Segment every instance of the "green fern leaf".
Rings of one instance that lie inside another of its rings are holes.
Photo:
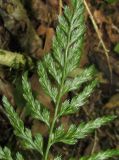
[[[44,58],[44,62],[45,66],[48,70],[48,71],[57,82],[59,85],[61,82],[61,72],[60,68],[58,69],[57,65],[53,60],[53,58],[49,55],[51,54],[47,54]]]
[[[63,59],[64,63],[63,65],[64,73],[64,77],[65,77],[76,67],[79,62],[81,56],[83,41],[84,33],[85,29],[84,20],[84,15],[82,14],[84,10],[83,2],[82,0],[80,1],[75,1],[75,5],[73,2],[73,7],[75,7],[71,10],[70,11],[69,7],[66,7],[64,12],[64,16],[60,17],[59,18],[59,25],[56,32],[56,39],[54,39],[54,44],[56,40],[57,41],[59,46],[60,47],[56,46],[61,49],[58,50],[61,50],[60,54],[64,53],[63,54]],[[54,53],[55,58],[57,54]],[[60,60],[62,63],[62,56]]]
[[[31,86],[30,85],[28,81],[27,74],[26,72],[22,78],[22,82],[24,94],[23,95],[28,104],[28,106],[31,111],[30,114],[31,112],[32,117],[42,121],[48,125],[49,127],[50,123],[49,125],[50,114],[49,111],[45,108],[42,107],[42,109],[40,103],[39,104],[38,100],[35,100],[32,94]]]
[[[84,15],[82,14],[84,9],[84,7],[82,1],[82,0],[80,2],[76,1],[76,6],[74,6],[74,9],[70,10],[69,7],[66,7],[65,9],[64,16],[59,17],[59,24],[56,30],[56,36],[54,37],[53,44],[53,49],[52,54],[47,55],[44,59],[45,63],[45,67],[44,65],[40,63],[38,66],[38,73],[40,77],[40,82],[47,94],[51,97],[53,97],[51,92],[52,90],[51,84],[49,80],[48,79],[47,74],[45,68],[46,70],[47,67],[48,71],[58,83],[60,86],[62,77],[64,78],[62,79],[66,78],[69,73],[78,65],[80,57],[81,57],[81,53],[84,31],[85,31],[84,20]],[[57,61],[59,63],[55,64],[54,61],[53,56]],[[83,25],[78,25],[81,24]]]
[[[96,129],[109,122],[114,120],[117,117],[115,116],[110,116],[106,117],[98,118],[96,120],[92,121],[89,122],[85,124],[86,123],[81,123],[79,126],[73,125],[70,126],[67,132],[65,131],[64,130],[63,126],[58,127],[52,136],[53,137],[52,142],[53,143],[62,142],[68,144],[74,144],[78,141],[77,140],[84,138],[90,133],[94,131],[94,129]]]
[[[82,106],[86,103],[89,97],[93,91],[96,85],[97,85],[97,81],[93,81],[91,84],[87,85],[84,89],[79,95],[74,97],[71,101],[70,103],[68,100],[67,100],[62,103],[62,106],[58,116],[63,116],[68,114],[72,114],[78,111],[80,108]]]
[[[10,122],[14,129],[14,134],[20,138],[21,140],[21,142],[25,148],[29,149],[33,149],[36,150],[42,154],[43,154],[42,147],[43,149],[43,140],[41,135],[39,133],[39,136],[37,136],[33,139],[35,140],[33,140],[31,132],[32,131],[24,127],[23,121],[22,121],[14,110],[10,103],[8,101],[6,97],[3,97],[3,102],[7,116],[10,121]],[[39,141],[39,145],[38,143]]]
[[[16,155],[16,160],[24,160],[23,156],[18,152]]]
[[[54,158],[54,160],[62,160],[61,156],[56,156],[58,157]]]
[[[57,89],[52,88],[52,86],[50,80],[49,81],[48,77],[45,67],[44,69],[44,65],[40,62],[38,64],[38,69],[39,81],[47,95],[49,95],[52,99],[55,103],[56,101],[56,97],[57,95],[56,91],[57,93]],[[54,96],[53,91],[54,90],[55,90],[55,94],[56,93]]]
[[[75,90],[81,87],[82,84],[87,82],[93,80],[95,76],[95,71],[96,73],[94,66],[92,66],[82,71],[81,74],[74,78],[73,80],[69,79],[65,82],[64,94],[65,93],[66,93],[70,91]]]
[[[103,151],[96,154],[90,155],[92,156],[84,157],[80,158],[80,160],[106,160],[115,156],[119,156],[119,149],[113,149],[111,150]]]
[[[5,147],[2,149],[0,146],[0,159],[3,160],[13,160],[12,155],[11,157],[11,152],[9,148]]]

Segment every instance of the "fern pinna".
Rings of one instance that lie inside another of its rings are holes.
[[[84,138],[95,129],[115,119],[115,116],[110,116],[99,118],[93,121],[86,123],[81,123],[77,126],[73,124],[69,126],[68,130],[64,129],[62,124],[57,128],[57,121],[63,116],[69,115],[78,112],[81,107],[87,102],[87,100],[93,91],[97,83],[95,79],[95,70],[93,66],[87,68],[74,78],[70,78],[69,75],[79,64],[82,52],[84,36],[85,29],[84,18],[84,9],[83,0],[72,0],[72,8],[65,7],[64,11],[64,15],[59,17],[59,24],[56,30],[56,34],[53,41],[53,45],[51,53],[46,55],[43,60],[38,63],[38,69],[39,81],[47,95],[50,96],[54,104],[55,113],[52,122],[50,122],[50,113],[38,100],[34,98],[32,93],[30,84],[28,80],[26,72],[23,76],[23,94],[29,108],[32,117],[41,121],[46,124],[49,129],[49,135],[47,145],[45,148],[44,144],[44,140],[43,136],[39,133],[33,137],[31,131],[24,126],[23,122],[16,113],[13,108],[5,97],[3,99],[4,106],[8,117],[14,129],[14,134],[19,137],[24,148],[28,149],[32,149],[38,151],[41,155],[43,160],[49,160],[49,155],[50,149],[53,144],[60,142],[71,145],[75,144],[78,140]],[[89,157],[84,157],[78,159],[82,160],[102,160],[106,159],[115,155],[119,155],[119,150],[109,150],[107,151],[98,153]],[[73,91],[82,87],[82,84],[86,84],[85,85],[84,89],[76,96],[69,100],[62,101],[62,97],[70,91]],[[13,160],[9,149],[5,147],[4,149],[0,148],[0,159]],[[23,158],[18,152],[16,160],[23,160]],[[55,158],[55,160],[60,160],[64,158],[60,156]],[[51,83],[51,77],[55,80],[55,85]]]

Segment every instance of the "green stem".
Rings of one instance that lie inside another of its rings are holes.
[[[52,144],[51,143],[53,130],[57,119],[57,115],[60,104],[61,96],[62,90],[64,85],[64,81],[62,81],[62,83],[59,93],[56,105],[56,107],[53,120],[50,131],[49,136],[48,143],[46,151],[44,160],[47,160],[48,158],[48,156],[49,150]]]
[[[53,120],[52,122],[50,131],[49,136],[48,143],[45,155],[44,160],[48,160],[48,155],[50,148],[52,144],[51,139],[52,141],[52,135],[53,131],[57,118],[58,112],[60,105],[62,95],[62,91],[64,87],[65,77],[65,71],[67,63],[66,65],[67,61],[67,59],[69,47],[69,43],[71,32],[69,29],[69,33],[67,43],[66,50],[64,56],[64,65],[63,70],[62,79],[59,91],[57,98],[56,107]]]

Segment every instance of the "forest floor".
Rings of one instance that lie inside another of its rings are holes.
[[[98,31],[98,35],[87,11],[85,9],[86,32],[85,37],[85,44],[84,51],[80,66],[82,68],[93,63],[98,71],[98,76],[100,83],[96,89],[86,105],[80,110],[80,112],[72,116],[62,118],[63,125],[67,128],[70,123],[78,124],[82,121],[88,121],[104,115],[115,114],[119,116],[119,2],[115,3],[109,3],[105,1],[97,0],[87,0],[88,5],[97,25],[99,29]],[[59,14],[63,14],[63,7],[65,4],[70,5],[70,0],[64,0],[62,7],[58,0],[31,0],[31,5],[29,2],[21,0],[33,25],[36,31],[42,42],[41,47],[37,53],[37,59],[41,59],[45,54],[50,51],[52,44],[52,39],[54,35],[57,24],[57,17]],[[60,144],[56,145],[52,148],[51,155],[51,160],[56,152],[62,155],[64,159],[68,160],[71,156],[72,157],[76,158],[82,155],[88,155],[101,150],[105,150],[109,148],[115,148],[119,149],[119,121],[115,119],[115,121],[108,125],[97,130],[92,134],[85,139],[86,140],[81,140],[73,146],[64,145]],[[35,120],[34,121],[25,114],[25,109],[24,107],[25,103],[22,94],[21,80],[21,76],[26,68],[14,69],[2,66],[0,66],[0,91],[1,99],[4,94],[13,105],[24,121],[25,125],[31,129],[33,134],[40,131],[47,140],[47,129],[39,122]],[[19,145],[13,133],[13,130],[8,120],[5,115],[1,100],[0,107],[0,145],[3,146],[7,145],[11,148],[16,148],[13,150],[22,150]],[[21,52],[25,50],[21,49],[17,39],[5,27],[3,19],[0,14],[0,44],[1,48],[7,50]],[[35,69],[29,69],[32,88],[42,103],[49,107],[52,113],[53,108],[51,101],[44,93],[39,84]],[[23,151],[24,155],[29,155],[26,160],[34,159],[38,159],[34,152],[29,152]],[[99,36],[103,39],[104,44],[109,51],[108,54],[109,57],[106,56],[105,51],[100,42]],[[75,92],[68,96],[74,96]],[[75,75],[80,70],[77,70],[76,73],[72,73]],[[17,31],[13,27],[14,32]],[[36,44],[33,43],[33,48]],[[115,160],[119,158],[113,158]]]

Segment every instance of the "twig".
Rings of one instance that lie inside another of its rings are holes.
[[[95,151],[98,140],[97,133],[97,131],[95,131],[95,135],[93,147],[91,153],[92,155]]]
[[[63,5],[62,0],[59,0],[59,15],[62,15],[62,9]]]
[[[115,29],[119,34],[119,28],[115,25],[112,23],[112,28]]]
[[[95,30],[97,34],[101,44],[104,50],[106,58],[107,58],[107,63],[109,68],[110,74],[110,79],[112,82],[112,70],[110,62],[109,55],[108,56],[109,51],[106,47],[102,38],[100,34],[99,28],[98,27],[91,12],[87,3],[86,0],[84,0],[84,4],[87,11],[89,15]]]

